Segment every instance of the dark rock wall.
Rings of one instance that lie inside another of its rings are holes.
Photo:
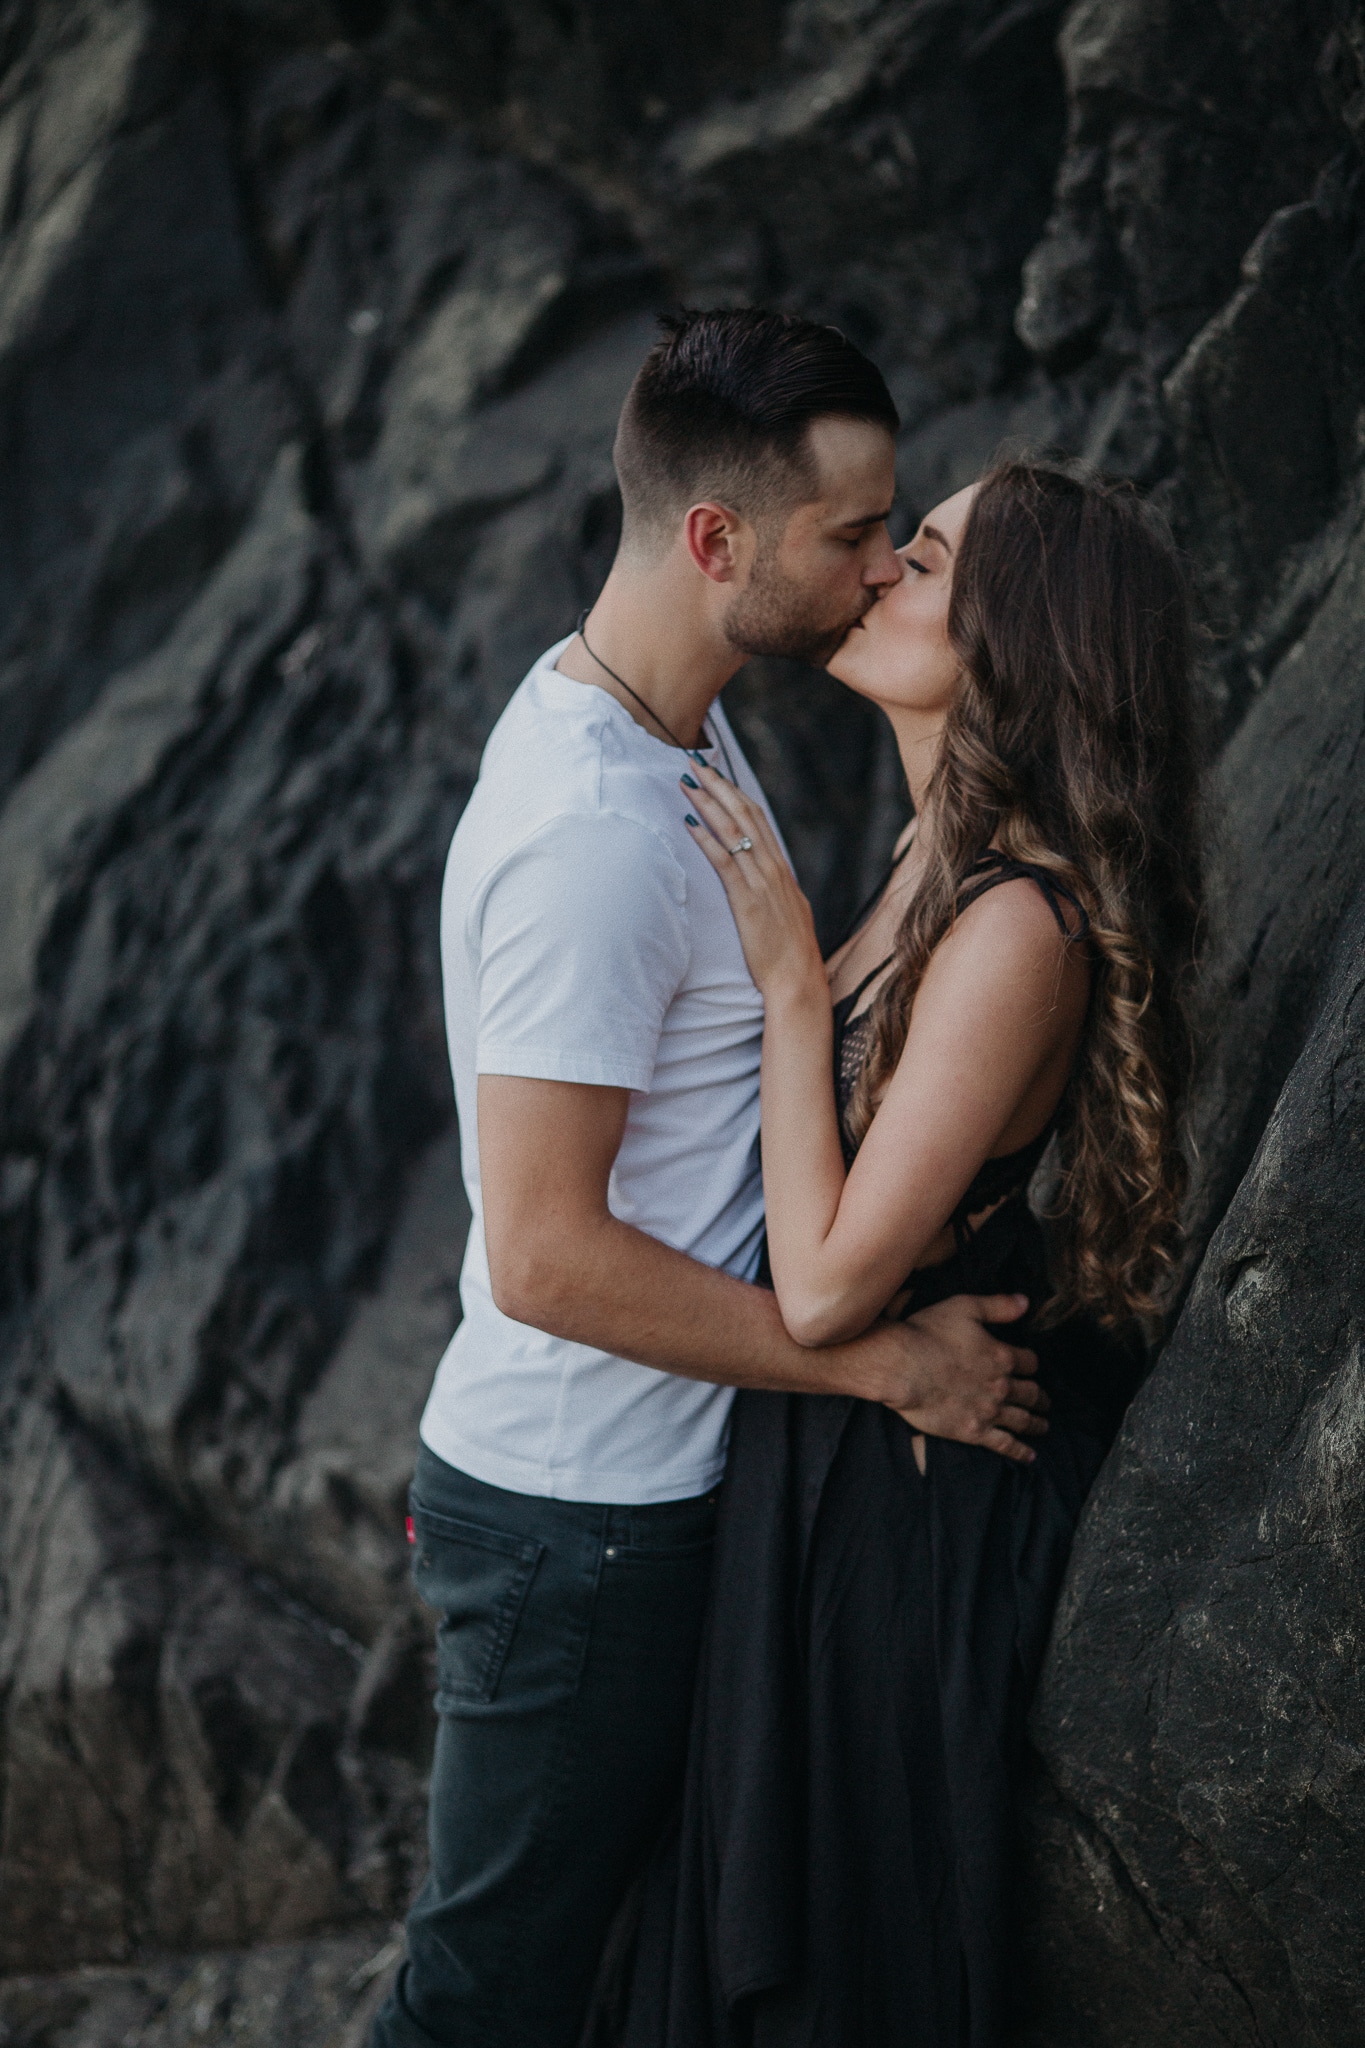
[[[1189,551],[1207,624],[1210,721],[1221,749],[1216,943],[1191,1298],[1089,1513],[1038,1713],[1035,2039],[1055,2044],[1365,2040],[1359,1802],[1358,1214],[1353,1001],[1360,889],[1360,182],[1365,16],[1346,0],[883,0],[498,0],[249,0],[198,11],[155,0],[7,0],[0,27],[0,1968],[48,1969],[170,1946],[276,1939],[400,1908],[420,1859],[425,1634],[406,1591],[401,1508],[417,1413],[454,1316],[464,1218],[440,1021],[434,914],[444,849],[493,719],[530,660],[594,593],[614,545],[611,426],[660,305],[758,298],[837,320],[881,359],[903,410],[902,518],[969,478],[1002,438],[1065,445],[1137,477],[1166,501]],[[818,674],[756,663],[729,693],[829,931],[849,909],[902,814],[896,763],[868,713]]]
[[[1089,279],[1112,296],[1096,356],[1119,344],[1131,357],[1114,388],[1116,416],[1157,421],[1140,469],[1169,504],[1190,554],[1208,630],[1209,714],[1222,748],[1214,784],[1213,952],[1206,991],[1208,1056],[1195,1117],[1199,1184],[1192,1210],[1194,1283],[1172,1338],[1134,1407],[1086,1514],[1034,1719],[1041,1764],[1032,1803],[1031,2048],[1200,2048],[1365,2042],[1362,1647],[1361,1239],[1365,1200],[1358,1078],[1365,960],[1365,836],[1360,805],[1365,602],[1360,483],[1365,298],[1359,154],[1365,21],[1357,9],[1096,7],[1073,13],[1062,39],[1074,110],[1057,217],[1026,271],[1019,330],[1034,340],[1059,330]],[[1274,205],[1232,277],[1228,230],[1253,194]],[[1163,305],[1142,292],[1160,277]]]

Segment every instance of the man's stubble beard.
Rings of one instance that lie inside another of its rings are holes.
[[[819,607],[817,595],[779,572],[772,552],[762,551],[756,559],[748,587],[734,599],[724,617],[723,628],[730,645],[747,656],[774,656],[800,660],[815,666],[824,666],[874,601],[874,593],[864,591],[857,610],[832,623],[827,610]]]

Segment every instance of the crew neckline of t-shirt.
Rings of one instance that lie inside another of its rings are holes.
[[[545,655],[540,671],[541,675],[575,691],[595,691],[597,696],[615,717],[618,726],[624,721],[631,731],[650,747],[662,750],[660,754],[650,754],[651,761],[662,762],[665,755],[683,755],[686,759],[694,750],[708,757],[716,752],[716,742],[703,740],[695,750],[684,748],[649,731],[604,687],[569,676],[557,668],[558,656],[568,644],[567,639]],[[713,704],[711,716],[717,707]]]

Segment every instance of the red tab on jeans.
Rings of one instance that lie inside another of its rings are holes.
[[[413,1519],[410,1513],[405,1519],[406,1538],[409,1544],[415,1544],[415,1535]]]

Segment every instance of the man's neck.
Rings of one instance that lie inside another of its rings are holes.
[[[726,640],[712,614],[698,604],[694,578],[672,574],[672,563],[633,569],[618,559],[585,625],[584,636],[574,638],[558,659],[558,670],[580,682],[601,687],[618,700],[645,730],[691,747],[699,742],[704,718],[718,694],[746,658]]]

